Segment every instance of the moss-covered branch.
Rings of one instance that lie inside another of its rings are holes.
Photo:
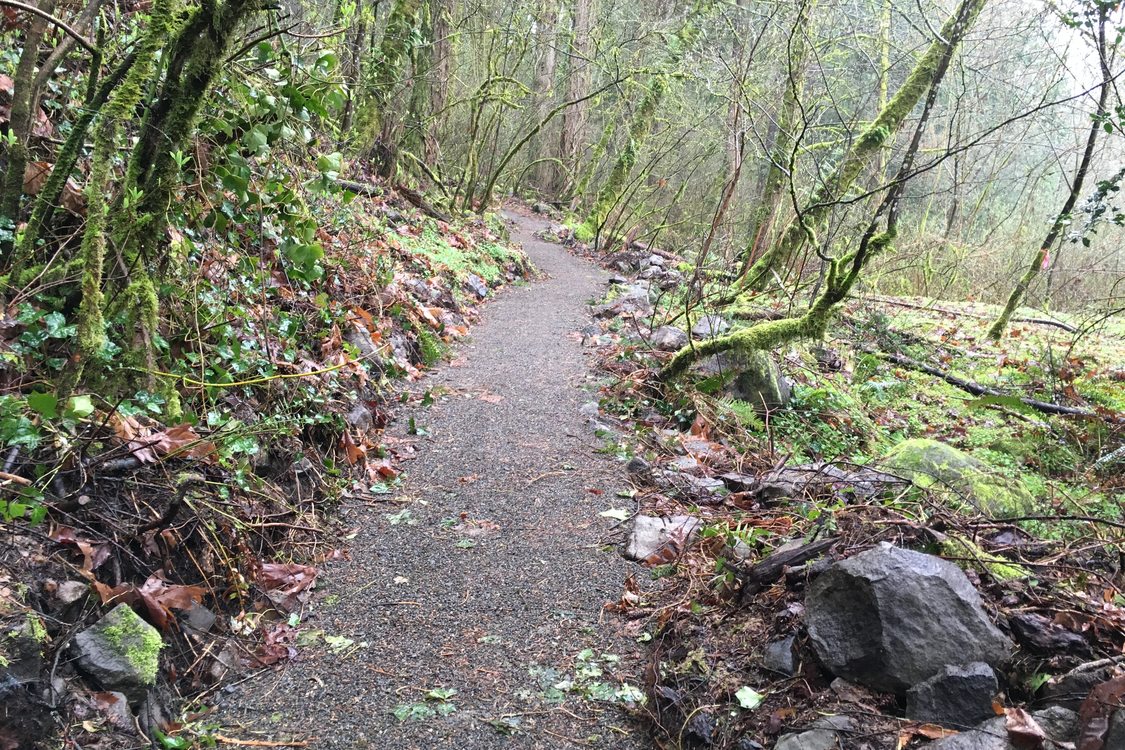
[[[899,130],[907,117],[933,83],[941,62],[946,56],[952,40],[960,38],[974,23],[987,0],[963,0],[943,26],[937,39],[933,41],[894,96],[851,146],[798,216],[787,228],[779,240],[751,266],[741,279],[740,289],[760,289],[768,282],[775,270],[797,253],[811,237],[820,232],[832,207],[851,187],[863,170],[871,164],[887,143]]]

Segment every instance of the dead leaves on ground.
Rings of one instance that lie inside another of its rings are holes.
[[[308,592],[318,577],[318,570],[310,566],[293,563],[265,563],[260,566],[256,579],[270,601],[285,611],[293,611],[308,599]]]
[[[130,454],[144,464],[155,463],[164,458],[189,458],[213,463],[217,457],[217,449],[216,444],[200,436],[191,425],[183,424],[158,430],[153,427],[142,424],[136,417],[114,413],[109,420],[117,437],[124,441]]]

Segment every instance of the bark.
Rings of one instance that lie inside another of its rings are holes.
[[[740,275],[744,275],[769,241],[772,226],[779,211],[789,177],[792,173],[795,159],[796,131],[800,113],[799,105],[808,52],[807,41],[811,34],[810,19],[816,0],[807,0],[800,5],[789,40],[789,47],[786,58],[786,77],[782,102],[775,125],[775,139],[771,149],[768,169],[759,202],[750,226],[748,243],[744,252]]]
[[[571,40],[568,56],[568,70],[566,80],[566,100],[581,102],[563,112],[559,144],[559,164],[557,164],[551,191],[557,198],[565,194],[575,182],[574,176],[579,173],[582,151],[587,138],[588,109],[585,99],[591,89],[592,81],[591,70],[593,0],[574,0],[572,10]]]
[[[1038,250],[1033,255],[1029,264],[1013,290],[999,316],[989,330],[988,337],[993,340],[1000,340],[1012,316],[1023,300],[1029,287],[1048,262],[1050,252],[1060,238],[1080,195],[1092,163],[1097,137],[1102,130],[1112,79],[1108,64],[1106,38],[1107,6],[1099,4],[1098,43],[1099,66],[1102,78],[1095,117],[1093,118],[1081,158],[1071,183],[1069,192],[1060,211],[1055,218]]]
[[[7,170],[0,188],[0,228],[8,228],[13,232],[18,221],[23,190],[24,174],[29,157],[29,141],[36,114],[33,108],[37,99],[35,91],[35,82],[40,46],[50,22],[40,16],[35,16],[28,27],[13,83],[14,84],[9,118],[9,127],[12,143],[7,152]],[[5,240],[0,245],[0,268],[7,268],[11,262],[14,240]],[[54,0],[41,0],[40,10],[49,15],[54,10]]]
[[[426,164],[436,168],[440,159],[439,131],[444,121],[451,71],[452,56],[451,19],[453,8],[453,0],[430,0],[432,38],[431,65],[431,78],[429,88],[429,106],[430,114],[426,125],[424,137],[423,158]]]
[[[654,127],[658,111],[663,102],[668,86],[668,73],[678,69],[699,35],[698,22],[710,6],[708,2],[701,1],[696,3],[674,36],[667,59],[662,69],[654,74],[638,107],[629,122],[626,140],[597,196],[582,228],[584,236],[594,236],[602,230],[611,213],[622,199],[628,180],[637,161],[640,151]]]
[[[559,6],[557,0],[547,0],[538,21],[539,28],[538,45],[540,49],[539,63],[533,90],[535,100],[534,117],[537,122],[543,122],[551,110],[554,97],[554,87],[557,65],[557,29],[559,21]],[[548,161],[540,161],[532,168],[531,183],[540,193],[546,193],[552,172]],[[538,160],[547,156],[545,145],[548,141],[541,129],[532,140],[530,148],[531,159]]]
[[[372,110],[373,122],[370,130],[372,141],[370,151],[377,173],[387,179],[393,175],[397,166],[398,135],[402,122],[401,117],[394,114],[391,104],[400,81],[404,63],[410,59],[415,29],[421,7],[421,0],[396,0],[390,14],[380,47],[371,85],[371,100],[368,104]]]

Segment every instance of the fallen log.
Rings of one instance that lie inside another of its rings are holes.
[[[1115,422],[1125,421],[1125,417],[1101,414],[1091,409],[1070,406],[1028,398],[1013,396],[998,389],[978,384],[955,375],[946,370],[917,361],[898,353],[882,352],[870,349],[865,350],[895,364],[940,378],[949,384],[978,397],[1014,398],[1024,405],[1043,413],[1056,415],[1103,419]]]
[[[429,217],[448,223],[452,221],[452,217],[448,214],[439,210],[430,203],[418,192],[404,185],[395,185],[393,191],[401,196],[409,203],[420,210]],[[387,190],[384,186],[343,179],[337,179],[337,184],[341,187],[352,192],[369,197],[381,197],[387,194]]]
[[[744,604],[751,597],[780,578],[787,567],[804,564],[831,548],[837,541],[837,537],[829,537],[788,549],[783,548],[748,568],[736,571],[736,575],[740,582],[739,601]]]
[[[885,304],[924,311],[936,312],[957,317],[969,317],[981,320],[992,320],[988,317],[964,311],[951,310],[939,307],[922,305],[883,297],[875,295],[867,295],[864,299]],[[1011,322],[1034,324],[1055,327],[1059,328],[1069,333],[1078,333],[1080,329],[1074,326],[1059,320],[1047,318],[1028,318],[1013,318]]]

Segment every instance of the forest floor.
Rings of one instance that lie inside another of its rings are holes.
[[[385,436],[399,457],[416,450],[398,492],[385,503],[350,501],[341,509],[344,524],[355,529],[350,560],[325,565],[316,594],[301,622],[301,655],[274,672],[261,672],[224,696],[220,722],[241,727],[240,737],[302,742],[316,748],[559,747],[569,745],[622,748],[645,747],[644,731],[617,708],[640,698],[637,633],[628,634],[625,621],[604,614],[603,605],[618,599],[629,565],[606,543],[614,521],[599,515],[623,485],[620,464],[604,453],[579,412],[593,378],[577,332],[589,323],[589,301],[604,292],[604,272],[531,235],[546,224],[522,214],[513,233],[544,278],[507,292],[487,308],[468,345],[454,351],[454,361],[413,385],[412,402]]]

